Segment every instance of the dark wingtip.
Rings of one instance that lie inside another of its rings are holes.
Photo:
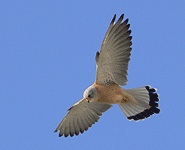
[[[156,107],[159,107],[159,104],[155,102],[158,102],[159,100],[158,96],[160,96],[156,93],[154,93],[158,90],[156,88],[152,88],[149,86],[145,86],[145,87],[147,90],[149,94],[150,100],[149,105],[152,106],[148,109],[147,109],[140,113],[134,116],[126,117],[130,120],[134,119],[135,121],[139,121],[137,120],[148,118],[152,115],[160,113],[160,109]]]
[[[70,131],[70,134],[60,134],[59,132],[59,137],[62,137],[64,135],[65,138],[69,136],[72,137],[75,135],[78,136],[79,134],[80,133],[75,131],[75,133],[73,135]],[[56,130],[53,132],[58,132]],[[81,133],[83,133],[82,131]]]
[[[130,35],[132,31],[130,30],[129,30],[126,32]]]
[[[70,136],[73,137],[75,135],[71,133],[70,132]]]
[[[124,14],[122,14],[118,20],[119,22],[121,20],[122,21],[124,17]]]
[[[75,135],[78,136],[79,134],[80,133],[75,131]]]
[[[85,131],[80,129],[80,132],[83,133],[85,133],[83,132]]]
[[[64,137],[68,137],[68,134],[64,134]]]
[[[128,30],[130,28],[130,24],[127,24],[126,27]]]
[[[113,24],[114,23],[116,18],[116,14],[115,14],[110,24]]]
[[[134,37],[130,36],[126,39],[132,40],[132,38]]]
[[[123,24],[127,24],[129,21],[128,17],[123,23]]]
[[[101,52],[97,51],[95,59],[97,63],[99,58],[100,53]]]
[[[70,107],[67,111],[70,111],[73,107],[74,106]]]

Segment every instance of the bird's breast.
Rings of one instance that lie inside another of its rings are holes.
[[[98,92],[98,94],[95,100],[95,101],[105,103],[113,104],[117,104],[121,103],[122,100],[125,94],[124,89],[118,85],[116,84],[112,84],[108,85],[98,84],[94,83],[93,86],[95,86]]]

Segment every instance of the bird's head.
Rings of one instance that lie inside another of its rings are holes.
[[[98,92],[95,86],[91,86],[89,87],[84,91],[83,95],[84,99],[85,99],[89,102],[95,100],[97,96]]]

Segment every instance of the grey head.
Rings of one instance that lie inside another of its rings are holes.
[[[95,86],[91,86],[89,87],[85,90],[83,94],[83,98],[87,100],[88,102],[91,101],[95,100],[97,96],[98,92]]]

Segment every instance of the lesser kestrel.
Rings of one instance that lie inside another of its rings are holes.
[[[157,89],[150,86],[145,86],[137,88],[129,89],[124,89],[119,85],[127,85],[127,77],[128,73],[127,72],[129,64],[131,54],[132,36],[130,36],[132,30],[129,30],[130,25],[127,18],[123,23],[124,14],[123,13],[115,24],[116,15],[114,15],[104,39],[101,48],[100,52],[97,52],[96,54],[97,74],[95,83],[89,87],[85,90],[83,95],[83,99],[78,102],[68,109],[69,112],[67,114],[58,126],[55,132],[60,131],[58,136],[63,136],[67,137],[68,135],[73,136],[88,130],[93,124],[99,120],[102,113],[106,111],[113,106],[111,104],[118,104],[122,111],[129,120],[135,119],[136,121],[147,118],[155,113],[159,113],[158,104],[157,102],[159,101],[158,94],[156,93]]]

